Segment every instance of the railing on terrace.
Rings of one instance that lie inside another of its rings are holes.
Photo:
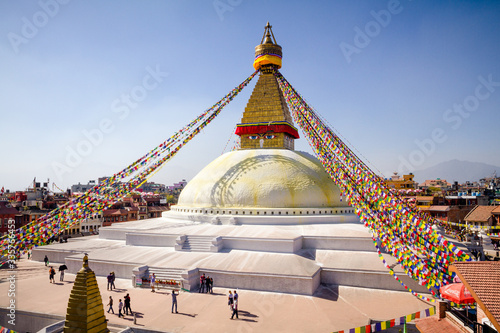
[[[477,323],[477,314],[475,309],[467,309],[469,308],[461,309],[453,308],[449,311],[452,313],[466,326],[473,330],[473,332],[483,332],[480,330],[478,330],[478,325],[482,326],[481,324]]]

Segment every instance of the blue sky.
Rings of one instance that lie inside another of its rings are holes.
[[[25,189],[35,176],[40,181],[50,180],[62,188],[117,172],[171,135],[217,101],[253,72],[254,47],[259,44],[267,21],[271,22],[277,42],[283,47],[283,75],[376,172],[388,176],[394,171],[418,170],[447,160],[458,159],[499,165],[500,121],[500,1],[266,1],[252,0],[178,1],[100,1],[58,0],[23,1],[5,0],[0,2],[0,113],[0,134],[2,138],[0,172],[0,186],[13,190]],[[235,124],[239,122],[255,80],[222,113],[151,180],[171,184],[182,179],[191,179],[202,167],[233,146]],[[304,138],[295,143],[297,149],[311,152]],[[133,93],[137,97],[127,103],[125,97]],[[79,149],[83,154],[71,155]]]

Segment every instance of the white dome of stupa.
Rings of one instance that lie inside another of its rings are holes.
[[[335,185],[318,160],[309,154],[285,149],[249,149],[230,152],[222,155],[210,163],[193,178],[182,191],[176,208],[321,208],[346,206],[345,199],[341,201],[339,188]]]

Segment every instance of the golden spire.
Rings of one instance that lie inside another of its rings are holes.
[[[257,70],[271,69],[271,67],[281,68],[282,50],[281,46],[277,44],[276,40],[272,31],[272,26],[267,22],[261,44],[255,47],[255,58],[253,66]]]
[[[272,30],[272,26],[268,22],[265,28],[264,34],[259,45],[255,47],[255,56],[254,67],[261,72],[258,80],[246,107],[240,124],[237,124],[236,134],[240,136],[241,142],[241,149],[270,148],[282,148],[294,150],[294,139],[299,138],[298,131],[293,125],[293,121],[285,101],[283,94],[273,73],[274,70],[281,68],[282,48],[277,44]]]
[[[271,35],[272,35],[274,42],[274,44],[277,44],[274,35],[271,30],[272,26],[271,26],[268,21],[267,24],[265,27],[265,29],[263,37],[261,41],[261,44],[272,44],[273,42],[271,39]],[[264,40],[265,37],[265,42]]]
[[[109,332],[104,312],[102,300],[94,272],[89,268],[88,261],[88,255],[85,253],[82,267],[76,276],[73,288],[70,295],[64,329],[64,333],[75,332],[81,333],[88,332],[94,333],[101,332]]]

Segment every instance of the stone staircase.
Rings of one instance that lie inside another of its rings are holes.
[[[151,267],[146,265],[135,267],[133,270],[132,282],[135,287],[137,279],[149,280],[149,278],[154,272],[156,279],[158,289],[164,289],[179,288],[168,284],[163,284],[160,282],[167,280],[181,281],[181,288],[188,291],[192,290],[193,288],[197,288],[197,284],[199,279],[198,269],[188,269],[161,267]],[[141,287],[150,288],[149,282],[141,284]]]
[[[181,286],[184,286],[186,280],[182,277],[182,273],[185,271],[182,269],[176,268],[154,267],[149,267],[148,270],[148,274],[150,275],[154,273],[155,273],[156,281],[168,280],[172,280],[181,281]],[[160,289],[165,288],[169,286],[158,284],[155,286]]]
[[[154,273],[157,280],[183,280],[182,274],[184,271],[183,269],[167,268],[153,267],[149,267],[148,270],[148,275],[150,275]]]
[[[187,235],[186,235],[185,241],[182,245],[181,251],[194,252],[212,252],[211,248],[213,244],[212,243],[214,236]]]

